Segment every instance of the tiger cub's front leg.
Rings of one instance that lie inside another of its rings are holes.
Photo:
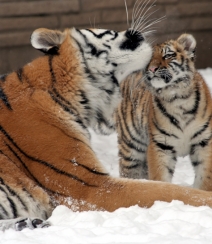
[[[177,160],[176,157],[176,153],[173,147],[154,141],[151,141],[148,147],[147,154],[148,167],[149,179],[152,180],[160,181],[171,182],[174,172]]]
[[[125,178],[142,179],[147,179],[148,177],[148,170],[146,157],[147,143],[144,141],[139,137],[134,133],[133,132],[132,128],[125,126],[127,125],[123,122],[124,121],[119,119],[117,122],[118,139],[119,155],[120,158],[119,163],[119,168],[120,176]]]
[[[146,152],[143,152],[141,148],[139,153],[138,149],[134,150],[124,147],[123,142],[121,143],[123,144],[119,144],[119,156],[121,156],[119,163],[120,176],[125,178],[142,179],[147,179],[148,177],[148,170],[146,158]]]
[[[195,173],[194,188],[202,189],[203,190],[212,191],[212,149],[211,151],[212,146],[212,142],[210,139],[210,142],[204,141],[201,142],[197,144],[191,146],[191,150],[190,155],[191,162],[194,168]]]

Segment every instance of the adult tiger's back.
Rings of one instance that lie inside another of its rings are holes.
[[[53,208],[60,204],[64,204],[75,211],[92,210],[104,210],[113,211],[120,207],[126,207],[137,204],[143,207],[149,207],[157,200],[170,201],[174,199],[182,200],[186,203],[198,206],[204,204],[212,205],[211,193],[184,188],[163,183],[133,181],[135,180],[112,178],[104,169],[91,148],[89,138],[88,126],[93,127],[97,132],[108,133],[114,129],[113,115],[120,98],[119,83],[129,74],[146,66],[151,56],[151,48],[139,32],[134,32],[126,31],[118,33],[110,30],[81,30],[73,29],[63,32],[39,29],[32,34],[32,45],[46,53],[46,55],[35,60],[17,71],[1,78],[0,115],[0,217],[5,220],[0,222],[2,229],[16,225],[17,230],[27,226],[31,228],[48,225],[40,219],[45,219],[50,215]]]

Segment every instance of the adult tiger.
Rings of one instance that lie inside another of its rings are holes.
[[[142,207],[150,207],[157,200],[171,201],[173,199],[178,199],[195,206],[206,205],[212,206],[212,193],[186,188],[164,183],[150,182],[142,182],[134,180],[112,178],[104,169],[90,146],[88,127],[89,126],[102,133],[107,133],[114,129],[113,115],[120,98],[119,84],[130,73],[145,67],[151,58],[152,52],[151,48],[140,33],[129,30],[120,33],[109,30],[88,29],[80,30],[73,28],[62,32],[43,29],[36,30],[32,35],[31,42],[34,47],[43,51],[46,55],[35,60],[17,71],[5,76],[1,77],[0,90],[0,184],[0,218],[5,219],[14,219],[0,222],[3,229],[14,225],[19,230],[27,226],[31,228],[47,226],[46,222],[39,219],[45,219],[50,215],[53,208],[60,204],[64,204],[75,211],[92,210],[104,210],[113,211],[120,207],[127,207],[137,204]]]
[[[195,171],[195,176],[194,187],[210,191],[212,191],[212,101],[209,89],[201,76],[196,70],[194,64],[194,54],[196,46],[196,41],[192,35],[187,34],[183,34],[176,40],[171,40],[156,46],[155,45],[153,57],[142,79],[146,82],[141,82],[141,74],[137,74],[134,78],[129,78],[123,85],[123,89],[124,99],[119,107],[118,114],[119,147],[120,151],[120,172],[121,176],[132,178],[148,178],[152,180],[171,182],[176,163],[177,156],[185,156],[189,154]],[[134,79],[135,85],[140,88],[132,91],[129,85],[130,79]]]

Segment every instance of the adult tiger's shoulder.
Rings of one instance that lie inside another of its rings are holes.
[[[206,190],[212,190],[212,99],[208,88],[205,82],[194,66],[194,61],[196,42],[193,36],[188,34],[183,34],[176,40],[171,40],[155,46],[153,56],[147,69],[142,78],[138,77],[130,77],[123,85],[123,100],[118,110],[118,120],[117,120],[119,139],[120,173],[122,177],[137,178],[148,178],[153,180],[157,180],[171,182],[178,156],[184,156],[189,154],[196,174],[194,187]],[[128,83],[132,80],[137,85],[137,89],[131,89]]]
[[[108,133],[114,129],[113,115],[120,99],[120,83],[128,74],[145,67],[151,58],[152,52],[151,48],[141,33],[129,30],[121,32],[117,32],[109,30],[89,29],[80,30],[73,28],[63,32],[39,29],[32,34],[31,42],[34,47],[43,51],[46,55],[33,61],[17,71],[3,77],[0,82],[0,218],[5,220],[0,222],[1,228],[5,228],[15,225],[18,230],[27,226],[31,228],[48,225],[43,219],[47,218],[58,204],[64,204],[75,211],[92,210],[104,210],[113,211],[120,207],[126,207],[137,204],[142,207],[149,207],[157,200],[171,201],[173,199],[183,200],[186,204],[197,205],[207,204],[212,206],[211,193],[190,189],[186,189],[168,184],[112,178],[104,169],[91,148],[88,129],[89,125],[101,133]]]

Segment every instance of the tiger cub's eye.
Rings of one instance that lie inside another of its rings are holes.
[[[176,57],[176,53],[170,53],[165,55],[162,57],[165,59],[170,59]]]

